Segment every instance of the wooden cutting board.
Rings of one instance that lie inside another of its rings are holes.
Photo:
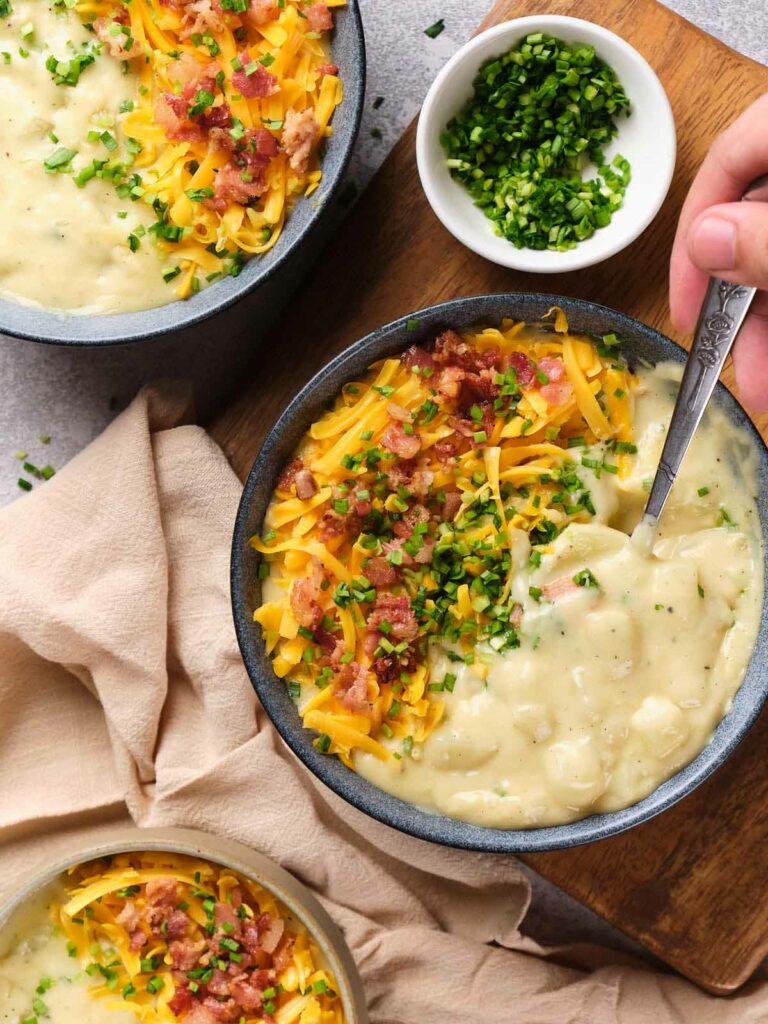
[[[330,357],[378,325],[441,300],[482,293],[533,290],[578,296],[620,309],[674,336],[667,313],[667,266],[677,215],[690,181],[713,138],[768,86],[766,69],[734,53],[652,0],[547,0],[547,12],[588,18],[621,34],[643,54],[659,74],[674,108],[679,138],[678,166],[670,195],[652,226],[624,253],[601,266],[566,275],[531,276],[497,267],[461,247],[437,222],[422,193],[416,172],[413,125],[408,129],[340,231],[336,235],[255,358],[251,383],[213,425],[213,433],[244,480],[265,434],[292,395]],[[672,966],[711,991],[726,993],[743,983],[768,953],[768,776],[764,752],[768,747],[768,712],[729,763],[693,795],[648,824],[589,847],[524,858],[535,869],[640,942]],[[541,12],[537,0],[498,0],[482,27],[510,18]],[[768,437],[768,417],[759,417],[757,423]]]

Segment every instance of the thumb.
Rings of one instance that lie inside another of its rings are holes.
[[[697,217],[691,227],[688,243],[689,256],[696,266],[709,275],[721,277],[731,282],[768,290],[768,203],[754,202],[743,202],[717,205],[710,207]]]

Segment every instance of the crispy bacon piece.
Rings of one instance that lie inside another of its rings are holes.
[[[226,924],[228,933],[232,935],[239,931],[240,927],[240,922],[235,912],[234,908],[230,903],[226,902],[217,901],[214,906],[214,922],[218,929],[222,929]]]
[[[187,118],[178,114],[175,109],[178,105],[175,101],[180,98],[164,92],[158,99],[155,108],[155,120],[166,136],[173,141],[202,141],[206,135],[201,125],[194,123]]]
[[[499,389],[487,375],[468,372],[461,383],[458,402],[460,409],[467,409],[476,404],[482,404],[493,402],[498,395]]]
[[[518,352],[513,352],[509,357],[509,364],[514,370],[519,384],[526,386],[530,385],[535,379],[535,369],[532,362],[525,354]]]
[[[413,559],[409,553],[403,549],[407,537],[398,537],[390,541],[383,542],[382,547],[385,553],[388,554],[393,551],[399,551],[402,556],[402,560],[401,565],[405,567],[411,567],[413,563]]]
[[[241,974],[233,980],[230,986],[230,990],[232,997],[240,1008],[246,1012],[252,1012],[260,1009],[263,1003],[263,995],[261,990],[250,982],[249,976],[245,974]]]
[[[384,557],[376,556],[369,559],[365,565],[364,570],[367,579],[376,587],[388,586],[396,582],[398,577],[395,567],[391,564]]]
[[[290,595],[290,602],[293,613],[299,625],[309,629],[314,629],[321,621],[323,614],[322,608],[319,603],[323,574],[316,563],[308,575],[297,578],[292,585]]]
[[[546,356],[538,361],[538,369],[545,373],[551,383],[556,383],[565,379],[567,375],[565,365],[562,359],[550,356]]]
[[[225,23],[222,17],[220,8],[209,0],[193,0],[193,2],[184,4],[182,12],[180,34],[183,39],[187,39],[193,35],[218,32],[225,28]]]
[[[247,206],[266,192],[267,186],[261,173],[255,175],[229,162],[219,170],[214,183],[214,196],[205,200],[203,204],[219,213],[224,213],[229,203],[235,203],[240,205]],[[244,176],[251,179],[244,181]]]
[[[457,451],[455,444],[449,441],[437,441],[434,446],[435,454],[440,462],[444,465],[456,457]]]
[[[258,28],[277,18],[280,13],[275,0],[250,0],[248,8],[243,17],[247,25]]]
[[[311,153],[319,134],[319,128],[311,108],[298,113],[292,110],[287,110],[281,139],[282,145],[289,158],[289,162],[292,169],[298,175],[304,174],[307,169]]]
[[[186,984],[176,985],[173,997],[169,1000],[168,1005],[169,1009],[177,1016],[190,1010],[194,1006],[195,1002],[193,994]],[[189,1021],[191,1016],[186,1016],[184,1021]]]
[[[295,938],[287,934],[285,934],[273,956],[273,963],[275,971],[280,972],[290,965],[293,954],[293,950],[295,943]]]
[[[127,26],[127,19],[122,18],[123,12],[117,17],[100,17],[94,20],[93,27],[96,36],[106,47],[111,56],[120,60],[129,60],[141,55],[142,48],[138,41],[132,38],[130,31],[126,34],[123,28]]]
[[[387,414],[393,419],[402,422],[411,422],[411,413],[406,409],[396,403],[390,402],[387,406]]]
[[[404,595],[400,596],[386,594],[377,596],[373,609],[368,618],[366,628],[369,633],[377,633],[383,620],[388,622],[391,627],[390,637],[394,637],[398,641],[412,642],[418,635],[418,625],[408,597]]]
[[[447,366],[441,370],[436,382],[436,385],[439,395],[448,400],[456,400],[459,396],[461,385],[466,375],[464,370],[455,366]]]
[[[453,521],[461,506],[462,502],[461,493],[456,489],[445,491],[445,500],[442,511],[442,518],[446,521]]]
[[[115,922],[125,927],[128,932],[132,932],[137,929],[141,918],[141,913],[133,901],[128,899],[115,919]]]
[[[550,601],[554,601],[570,593],[577,592],[580,588],[571,577],[565,576],[557,579],[541,587],[543,596]]]
[[[205,948],[205,944],[204,940],[194,941],[191,939],[184,939],[176,941],[172,941],[169,946],[169,951],[171,959],[171,965],[176,969],[182,971],[188,971],[193,969],[196,965]]]
[[[341,665],[339,671],[336,682],[335,693],[340,698],[347,709],[353,712],[362,712],[370,710],[370,703],[368,699],[368,681],[367,670],[356,662],[352,661],[347,664]]]
[[[295,482],[297,473],[304,468],[302,460],[298,458],[294,458],[285,465],[279,477],[276,485],[277,489],[288,493]]]
[[[168,915],[165,921],[165,928],[164,933],[167,939],[172,940],[182,938],[186,933],[190,919],[186,913],[178,909],[174,909]]]
[[[393,528],[396,536],[405,539],[410,538],[413,534],[415,526],[420,523],[426,523],[429,519],[429,512],[424,506],[417,504],[406,511],[403,515],[402,519],[394,523]]]
[[[315,0],[309,5],[304,8],[310,29],[317,32],[327,31],[333,29],[333,18],[332,13],[326,3]]]
[[[268,72],[262,64],[253,58],[246,50],[237,55],[242,66],[240,70],[234,72],[232,76],[232,85],[241,95],[247,98],[266,98],[279,90],[279,85],[276,77]]]
[[[211,977],[206,986],[208,992],[213,995],[221,997],[228,997],[230,994],[230,986],[231,978],[227,973],[217,968],[215,968]]]
[[[129,939],[129,946],[132,951],[137,952],[147,944],[148,940],[147,934],[142,929],[137,929],[130,932]]]
[[[230,998],[223,1001],[219,1001],[213,996],[206,996],[201,1005],[205,1009],[214,1017],[215,1021],[226,1023],[238,1019],[240,1015],[240,1009],[234,999]],[[187,1024],[189,1019],[188,1016],[183,1024]]]
[[[421,449],[421,441],[418,433],[407,434],[399,421],[393,420],[384,431],[380,440],[380,447],[395,454],[399,457],[406,460],[414,458]]]
[[[435,365],[435,361],[431,353],[425,349],[417,345],[413,345],[402,354],[401,360],[406,367],[417,367],[420,369],[428,368],[434,371]]]
[[[162,876],[147,881],[145,888],[145,894],[147,902],[150,906],[157,907],[173,907],[176,903],[178,898],[177,893],[177,883],[175,878]]]
[[[314,476],[308,469],[302,469],[296,472],[295,480],[297,497],[302,500],[307,500],[313,497],[318,491],[318,486]]]
[[[219,1019],[207,1008],[200,1003],[195,1002],[183,1018],[184,1024],[216,1024]]]
[[[336,63],[324,63],[319,65],[316,70],[319,76],[332,75],[338,75],[339,67]]]
[[[522,621],[523,615],[523,609],[521,604],[515,604],[509,616],[510,625],[519,626]]]
[[[571,397],[573,393],[573,387],[569,381],[561,381],[547,384],[541,387],[540,392],[549,405],[556,406],[565,404]]]

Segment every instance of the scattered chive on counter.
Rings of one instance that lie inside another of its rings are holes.
[[[603,150],[618,133],[616,118],[630,113],[629,100],[613,69],[603,62],[589,44],[570,44],[543,33],[532,33],[506,53],[483,63],[474,82],[474,94],[465,107],[450,121],[440,137],[452,176],[464,185],[479,208],[495,223],[497,233],[519,248],[566,251],[608,224],[622,203],[630,178],[630,164],[619,154],[607,165]],[[581,174],[587,159],[597,166],[597,175],[586,180]]]

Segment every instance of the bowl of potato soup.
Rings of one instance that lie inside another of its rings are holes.
[[[0,0],[0,78],[5,99],[0,124],[5,145],[0,152],[4,184],[0,201],[0,332],[34,340],[64,344],[113,343],[140,339],[188,326],[225,308],[268,279],[327,216],[349,158],[361,117],[365,64],[363,34],[356,0],[232,0],[221,5],[205,0],[174,4],[151,0],[133,6],[114,0]]]
[[[137,1020],[150,1024],[212,1024],[234,1020],[263,1024],[368,1024],[361,982],[343,936],[311,893],[274,863],[238,843],[185,829],[116,829],[91,847],[70,843],[57,862],[21,881],[10,900],[0,907],[0,1019],[6,1024],[46,1019],[53,1024],[131,1024]]]
[[[233,541],[232,584],[235,623],[244,660],[260,700],[286,742],[316,776],[357,807],[401,831],[448,845],[500,852],[552,849],[593,841],[648,819],[684,796],[719,766],[748,731],[766,699],[764,576],[768,452],[736,400],[720,385],[675,484],[650,554],[632,539],[657,467],[686,353],[667,338],[622,314],[584,301],[548,295],[511,294],[454,300],[387,325],[339,355],[299,393],[267,437],[245,488]]]

